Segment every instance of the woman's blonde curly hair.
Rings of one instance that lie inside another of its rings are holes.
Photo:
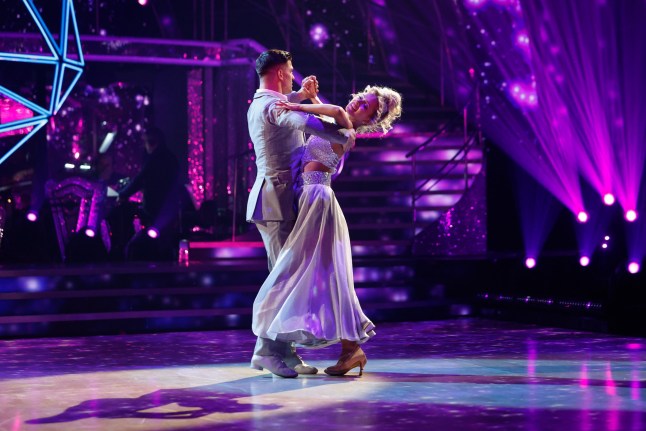
[[[364,90],[352,96],[364,94],[374,94],[378,98],[379,105],[370,123],[357,127],[357,133],[381,132],[385,133],[392,129],[392,123],[401,116],[402,108],[402,97],[398,92],[388,87],[372,86],[368,85]]]

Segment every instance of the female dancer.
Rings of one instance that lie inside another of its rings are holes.
[[[335,173],[341,157],[348,149],[339,144],[334,144],[313,135],[308,139],[302,160],[302,172],[299,179],[299,191],[298,214],[295,226],[282,249],[270,274],[260,289],[254,303],[252,329],[257,336],[294,343],[298,346],[313,348],[326,346],[341,341],[342,351],[338,364],[324,369],[328,375],[343,375],[359,365],[361,375],[367,359],[360,345],[374,335],[374,325],[363,313],[354,289],[351,248],[347,224],[331,187],[331,176]],[[341,127],[356,129],[357,133],[379,131],[386,132],[392,128],[392,124],[401,114],[401,95],[390,88],[368,86],[362,92],[355,94],[344,110],[341,106],[320,103],[316,97],[311,105],[280,102],[279,107],[330,117]]]

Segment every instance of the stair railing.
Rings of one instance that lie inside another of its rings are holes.
[[[435,187],[457,168],[461,162],[464,166],[464,191],[468,190],[469,184],[469,151],[475,146],[479,146],[482,141],[480,124],[479,93],[476,86],[473,97],[464,107],[460,113],[448,121],[435,133],[428,139],[406,154],[406,158],[411,158],[412,176],[413,183],[411,195],[412,215],[412,229],[414,237],[417,223],[418,214],[418,202],[424,195]],[[454,155],[441,166],[437,173],[431,178],[425,179],[421,184],[417,185],[418,180],[417,167],[417,158],[421,151],[427,148],[437,140],[446,134],[447,131],[456,124],[458,120],[462,120],[463,138],[463,144]],[[472,99],[476,101],[475,117],[476,129],[469,133],[468,122],[468,109]],[[432,184],[428,185],[432,180]]]

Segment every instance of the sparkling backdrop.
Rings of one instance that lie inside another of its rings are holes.
[[[438,221],[416,236],[413,245],[413,254],[444,256],[484,255],[487,251],[487,213],[486,188],[486,172],[482,171],[475,179],[471,186],[458,203],[439,217]]]
[[[206,155],[204,145],[204,119],[203,106],[204,102],[203,97],[203,71],[200,69],[196,69],[189,72],[187,86],[189,130],[188,131],[188,177],[193,198],[199,207],[205,199],[213,199],[212,181],[205,181],[205,159]]]
[[[14,101],[12,99],[0,97],[0,124],[3,124],[23,119],[31,118],[34,116],[33,111],[27,108],[21,104]],[[25,134],[32,130],[34,127],[25,127],[27,128],[18,129],[6,132],[0,133],[0,137]]]
[[[88,84],[82,85],[70,96],[67,104],[48,125],[49,168],[52,176],[59,177],[70,174],[69,170],[63,170],[66,162],[77,166],[82,162],[95,164],[99,148],[108,133],[114,133],[115,137],[106,154],[112,158],[114,172],[121,177],[132,177],[139,171],[143,160],[143,134],[150,120],[151,101],[145,90],[123,82],[119,82],[103,87],[94,87]]]

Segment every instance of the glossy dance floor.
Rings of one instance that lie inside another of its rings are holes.
[[[324,374],[285,380],[247,368],[254,341],[252,334],[247,330],[121,336],[0,341],[0,430],[9,430],[303,430],[511,430],[646,430],[646,340],[475,319],[378,325],[377,336],[364,347],[369,359],[364,376],[330,377]],[[322,368],[333,363],[339,345],[322,350],[303,351],[309,362]]]

